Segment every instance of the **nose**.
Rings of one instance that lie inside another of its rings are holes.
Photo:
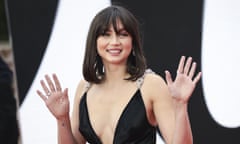
[[[120,44],[120,41],[118,35],[112,35],[110,42],[111,44],[116,45]]]

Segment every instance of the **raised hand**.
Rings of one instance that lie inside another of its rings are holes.
[[[192,62],[192,57],[189,57],[185,64],[185,56],[182,56],[179,62],[177,73],[175,80],[173,82],[171,75],[169,71],[165,71],[166,75],[166,79],[169,90],[170,93],[173,98],[180,102],[187,103],[194,90],[197,83],[200,80],[201,76],[201,72],[197,72],[199,73],[194,77],[196,68],[196,62]]]
[[[45,79],[47,83],[47,85],[44,80],[41,80],[40,82],[42,87],[45,94],[39,90],[37,90],[37,93],[42,99],[45,103],[49,110],[56,118],[56,119],[60,119],[60,118],[68,115],[69,113],[69,102],[68,93],[68,89],[65,89],[63,92],[60,83],[55,73],[52,75],[53,81],[51,79],[48,75],[45,75]]]

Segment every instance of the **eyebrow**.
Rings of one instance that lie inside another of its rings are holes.
[[[123,31],[127,31],[126,30],[124,27],[120,29],[118,29],[119,32]]]
[[[123,27],[119,29],[118,28],[116,32],[118,33],[121,32],[125,31],[128,32],[124,27]],[[110,28],[108,28],[107,31],[110,31]],[[113,30],[115,31],[114,27]]]

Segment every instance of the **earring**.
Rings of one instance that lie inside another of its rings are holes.
[[[133,48],[132,53],[132,55],[135,56],[135,52]]]

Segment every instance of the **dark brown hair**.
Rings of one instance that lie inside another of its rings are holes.
[[[101,83],[104,78],[104,70],[102,61],[100,57],[97,52],[97,38],[101,35],[112,25],[116,33],[117,31],[118,33],[117,22],[119,19],[123,25],[125,30],[131,35],[132,39],[132,45],[133,43],[132,51],[128,58],[127,63],[127,71],[131,76],[125,80],[130,80],[135,81],[144,74],[146,67],[146,63],[142,48],[142,44],[141,37],[139,29],[139,24],[137,20],[132,13],[123,7],[117,6],[112,5],[104,9],[97,14],[94,18],[90,26],[87,38],[85,53],[83,64],[83,75],[85,80],[92,83]]]

